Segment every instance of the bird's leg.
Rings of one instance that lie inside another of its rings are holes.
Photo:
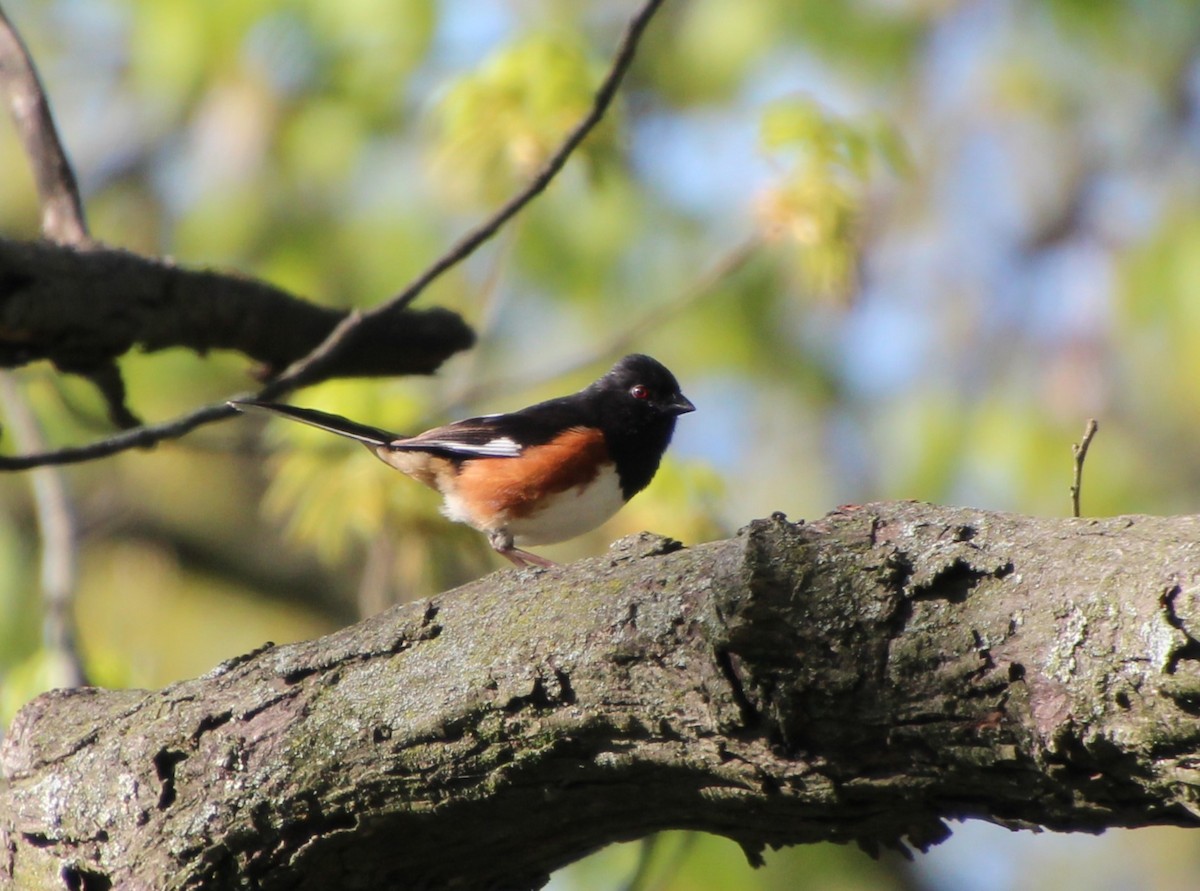
[[[489,533],[489,542],[495,551],[518,567],[524,567],[534,565],[546,568],[556,566],[555,562],[514,546],[511,534],[506,530],[497,530]]]
[[[558,566],[556,562],[522,549],[514,548],[510,551],[503,554],[518,565],[522,566],[531,564],[546,568]]]

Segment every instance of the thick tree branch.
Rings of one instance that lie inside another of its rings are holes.
[[[1200,726],[1199,518],[1039,519],[907,503],[845,509],[809,525],[759,520],[737,538],[681,550],[653,536],[625,540],[603,557],[548,571],[507,571],[428,602],[404,606],[318,641],[261,650],[162,691],[48,693],[18,715],[0,758],[8,787],[0,791],[0,878],[22,888],[107,887],[138,888],[516,887],[537,885],[549,871],[605,843],[671,827],[702,829],[738,839],[753,857],[763,846],[827,840],[924,847],[946,837],[945,818],[979,817],[1010,825],[1093,831],[1109,826],[1200,823]]]
[[[203,353],[211,349],[233,349],[263,364],[262,375],[270,376],[312,352],[347,315],[346,311],[315,305],[259,280],[205,270],[192,270],[120,250],[96,248],[82,253],[44,242],[30,243],[0,240],[0,366],[10,367],[46,358],[68,372],[120,356],[136,346],[148,351],[180,346]],[[377,315],[368,330],[359,330],[325,372],[331,377],[430,374],[449,356],[472,345],[474,336],[460,316],[442,308],[424,311],[402,310]]]

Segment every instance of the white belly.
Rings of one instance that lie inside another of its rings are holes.
[[[589,485],[575,487],[550,497],[533,513],[526,516],[507,516],[498,519],[500,527],[507,529],[518,548],[536,544],[553,544],[591,531],[620,510],[625,502],[622,496],[616,469],[610,466],[605,468]],[[492,532],[494,528],[474,521],[465,506],[452,496],[447,496],[442,512],[452,520],[463,522],[485,532]]]
[[[556,543],[569,539],[592,530],[611,517],[623,506],[624,501],[615,468],[608,466],[589,486],[573,488],[548,498],[537,511],[526,517],[513,519],[506,525],[518,547]]]

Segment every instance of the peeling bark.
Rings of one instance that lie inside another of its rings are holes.
[[[764,846],[828,840],[924,848],[947,836],[946,818],[979,817],[1010,826],[1096,831],[1106,827],[1200,823],[1200,637],[1200,518],[1041,519],[902,502],[841,510],[811,524],[758,520],[735,538],[685,549],[651,535],[624,540],[602,557],[555,569],[502,571],[447,595],[393,610],[318,641],[259,650],[162,691],[56,691],[25,707],[0,751],[0,883],[25,889],[531,887],[544,882],[550,871],[606,843],[672,827],[707,830],[738,840],[753,859]]]

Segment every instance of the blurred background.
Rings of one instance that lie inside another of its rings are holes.
[[[480,344],[429,379],[330,382],[296,394],[296,401],[404,432],[482,411],[503,411],[581,387],[625,351],[648,351],[673,369],[700,410],[682,419],[667,463],[652,487],[597,533],[543,552],[560,561],[600,552],[615,537],[645,528],[697,543],[776,510],[812,518],[841,503],[907,498],[1047,515],[1068,515],[1072,447],[1090,416],[1101,422],[1084,474],[1084,514],[1196,512],[1200,488],[1200,184],[1200,3],[1180,0],[669,0],[650,30],[617,107],[551,189],[490,244],[427,291],[418,305],[455,308],[478,329]],[[260,277],[325,304],[368,307],[387,298],[525,180],[586,108],[633,3],[580,0],[4,0],[38,62],[83,188],[94,236],[112,245]],[[259,645],[320,635],[395,602],[426,596],[500,567],[480,535],[439,518],[436,495],[396,477],[357,446],[296,426],[241,418],[157,447],[63,470],[79,534],[75,610],[88,677],[110,686],[162,686]],[[754,872],[731,842],[668,832],[650,849],[616,845],[555,875],[554,891],[619,888],[638,871],[641,889],[1194,889],[1200,840],[1180,830],[1143,830],[1092,837],[1019,834],[973,822],[912,865],[828,845],[785,850]],[[37,691],[62,682],[43,646],[37,522],[28,474],[0,474],[0,727]],[[244,358],[171,351],[122,359],[133,409],[152,422],[253,387]],[[92,387],[37,364],[9,376],[5,433],[22,398],[51,446],[86,442],[109,433]],[[37,238],[37,198],[15,135],[5,121],[0,128],[0,234]]]

